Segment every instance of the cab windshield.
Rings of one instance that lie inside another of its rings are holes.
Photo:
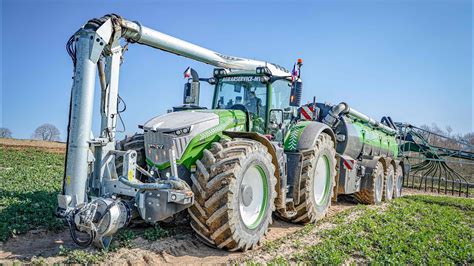
[[[246,110],[251,116],[253,124],[253,131],[264,133],[267,112],[266,108],[267,100],[267,85],[261,82],[261,77],[257,76],[235,76],[231,77],[225,77],[219,80],[216,88],[216,92],[214,100],[214,109],[231,109]]]

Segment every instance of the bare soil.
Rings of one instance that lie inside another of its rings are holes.
[[[132,241],[133,248],[122,248],[112,253],[105,263],[135,265],[168,263],[173,264],[226,264],[233,261],[237,261],[255,256],[261,256],[262,259],[269,259],[272,254],[259,249],[245,252],[229,252],[213,248],[206,245],[198,239],[189,226],[185,226],[181,233],[153,242],[144,239],[139,237]],[[12,264],[15,260],[30,261],[43,257],[43,262],[50,264],[63,262],[66,258],[58,255],[60,246],[68,248],[76,248],[69,235],[67,230],[58,233],[50,232],[43,230],[36,230],[14,238],[4,243],[0,243],[0,264]],[[274,217],[274,222],[262,243],[273,241],[289,236],[302,229],[303,225],[287,223]],[[344,202],[334,203],[327,216],[332,216],[342,211],[355,207],[356,205],[345,201]],[[327,223],[323,223],[319,226],[324,229],[333,225]],[[317,239],[309,238],[304,242],[313,243]]]
[[[134,265],[157,264],[231,264],[251,259],[255,262],[266,262],[277,256],[283,256],[297,251],[302,247],[320,242],[319,232],[335,226],[324,219],[308,234],[296,241],[291,240],[292,236],[304,227],[302,225],[287,223],[274,217],[274,222],[267,235],[258,249],[245,252],[230,252],[210,247],[201,242],[189,226],[180,226],[181,233],[152,242],[139,237],[132,241],[133,248],[122,248],[114,252],[110,252],[106,264]],[[16,261],[34,261],[41,257],[43,262],[50,264],[62,262],[67,258],[59,255],[60,246],[71,249],[77,248],[72,241],[67,230],[56,233],[39,229],[16,237],[0,244],[0,264],[12,264]],[[358,205],[344,199],[339,202],[333,203],[328,214],[328,218]],[[271,241],[276,241],[283,238],[289,238],[274,249],[262,248],[263,245]],[[425,194],[417,190],[406,190],[404,195]],[[348,221],[357,219],[360,213],[352,212]],[[373,207],[383,209],[385,204]]]
[[[2,138],[0,138],[0,148],[2,147],[6,147],[15,149],[34,148],[56,153],[65,153],[66,148],[66,144],[62,142],[50,141],[30,140]]]

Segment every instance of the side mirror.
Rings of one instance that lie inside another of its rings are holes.
[[[299,79],[297,79],[297,80],[293,82],[291,88],[290,101],[289,105],[291,106],[298,107],[301,105],[301,99],[302,95],[303,85],[302,81]]]
[[[272,109],[271,108],[269,117],[270,117],[269,121],[270,123],[270,127],[277,129],[281,128],[282,125],[284,120],[284,111],[281,109]]]

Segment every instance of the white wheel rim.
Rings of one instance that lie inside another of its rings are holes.
[[[320,156],[316,164],[313,183],[313,191],[315,203],[320,206],[324,201],[326,197],[325,197],[328,191],[330,171],[329,162],[328,158],[325,156]]]
[[[387,176],[386,193],[387,197],[390,198],[392,197],[393,191],[393,176],[394,178],[393,174],[391,174]]]
[[[239,205],[239,209],[242,221],[248,228],[252,229],[258,226],[263,218],[266,207],[266,203],[268,195],[267,186],[267,182],[263,170],[257,166],[252,166],[245,171],[240,188]]]
[[[397,178],[397,182],[396,185],[397,185],[396,189],[397,191],[396,192],[398,197],[400,194],[400,193],[402,186],[403,179],[403,175],[404,174],[400,173]]]
[[[382,192],[381,194],[383,187],[383,176],[379,174],[378,176],[377,174],[375,188],[376,188],[375,195],[378,202],[380,202],[382,199]]]

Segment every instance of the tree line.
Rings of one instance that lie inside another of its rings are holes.
[[[31,139],[47,141],[59,141],[61,140],[60,133],[59,129],[55,126],[51,124],[47,123],[37,127],[31,136]],[[11,130],[10,129],[5,127],[1,127],[0,130],[0,138],[13,138],[13,134]]]
[[[455,149],[464,150],[466,149],[466,145],[462,145],[460,142],[473,146],[474,146],[474,132],[470,132],[463,134],[457,133],[453,133],[452,127],[448,126],[444,129],[441,128],[437,125],[434,122],[431,126],[425,125],[420,126],[420,128],[439,135],[447,137],[447,138],[440,137],[435,135],[429,134],[425,136],[430,144],[435,146],[448,148]],[[466,150],[467,151],[474,152],[471,150]]]
[[[445,136],[474,145],[474,132],[470,132],[465,134],[455,134],[450,126],[447,126],[446,129],[439,128],[434,122],[431,126],[425,125],[420,126],[420,128]],[[48,141],[60,141],[60,133],[59,129],[55,126],[51,124],[46,123],[38,127],[33,133],[31,137],[32,139]],[[432,141],[437,145],[444,147],[451,148],[458,148],[459,143],[453,143],[448,140],[436,137],[437,136],[430,136],[430,141]],[[12,138],[13,134],[11,130],[4,127],[0,127],[0,138]]]

